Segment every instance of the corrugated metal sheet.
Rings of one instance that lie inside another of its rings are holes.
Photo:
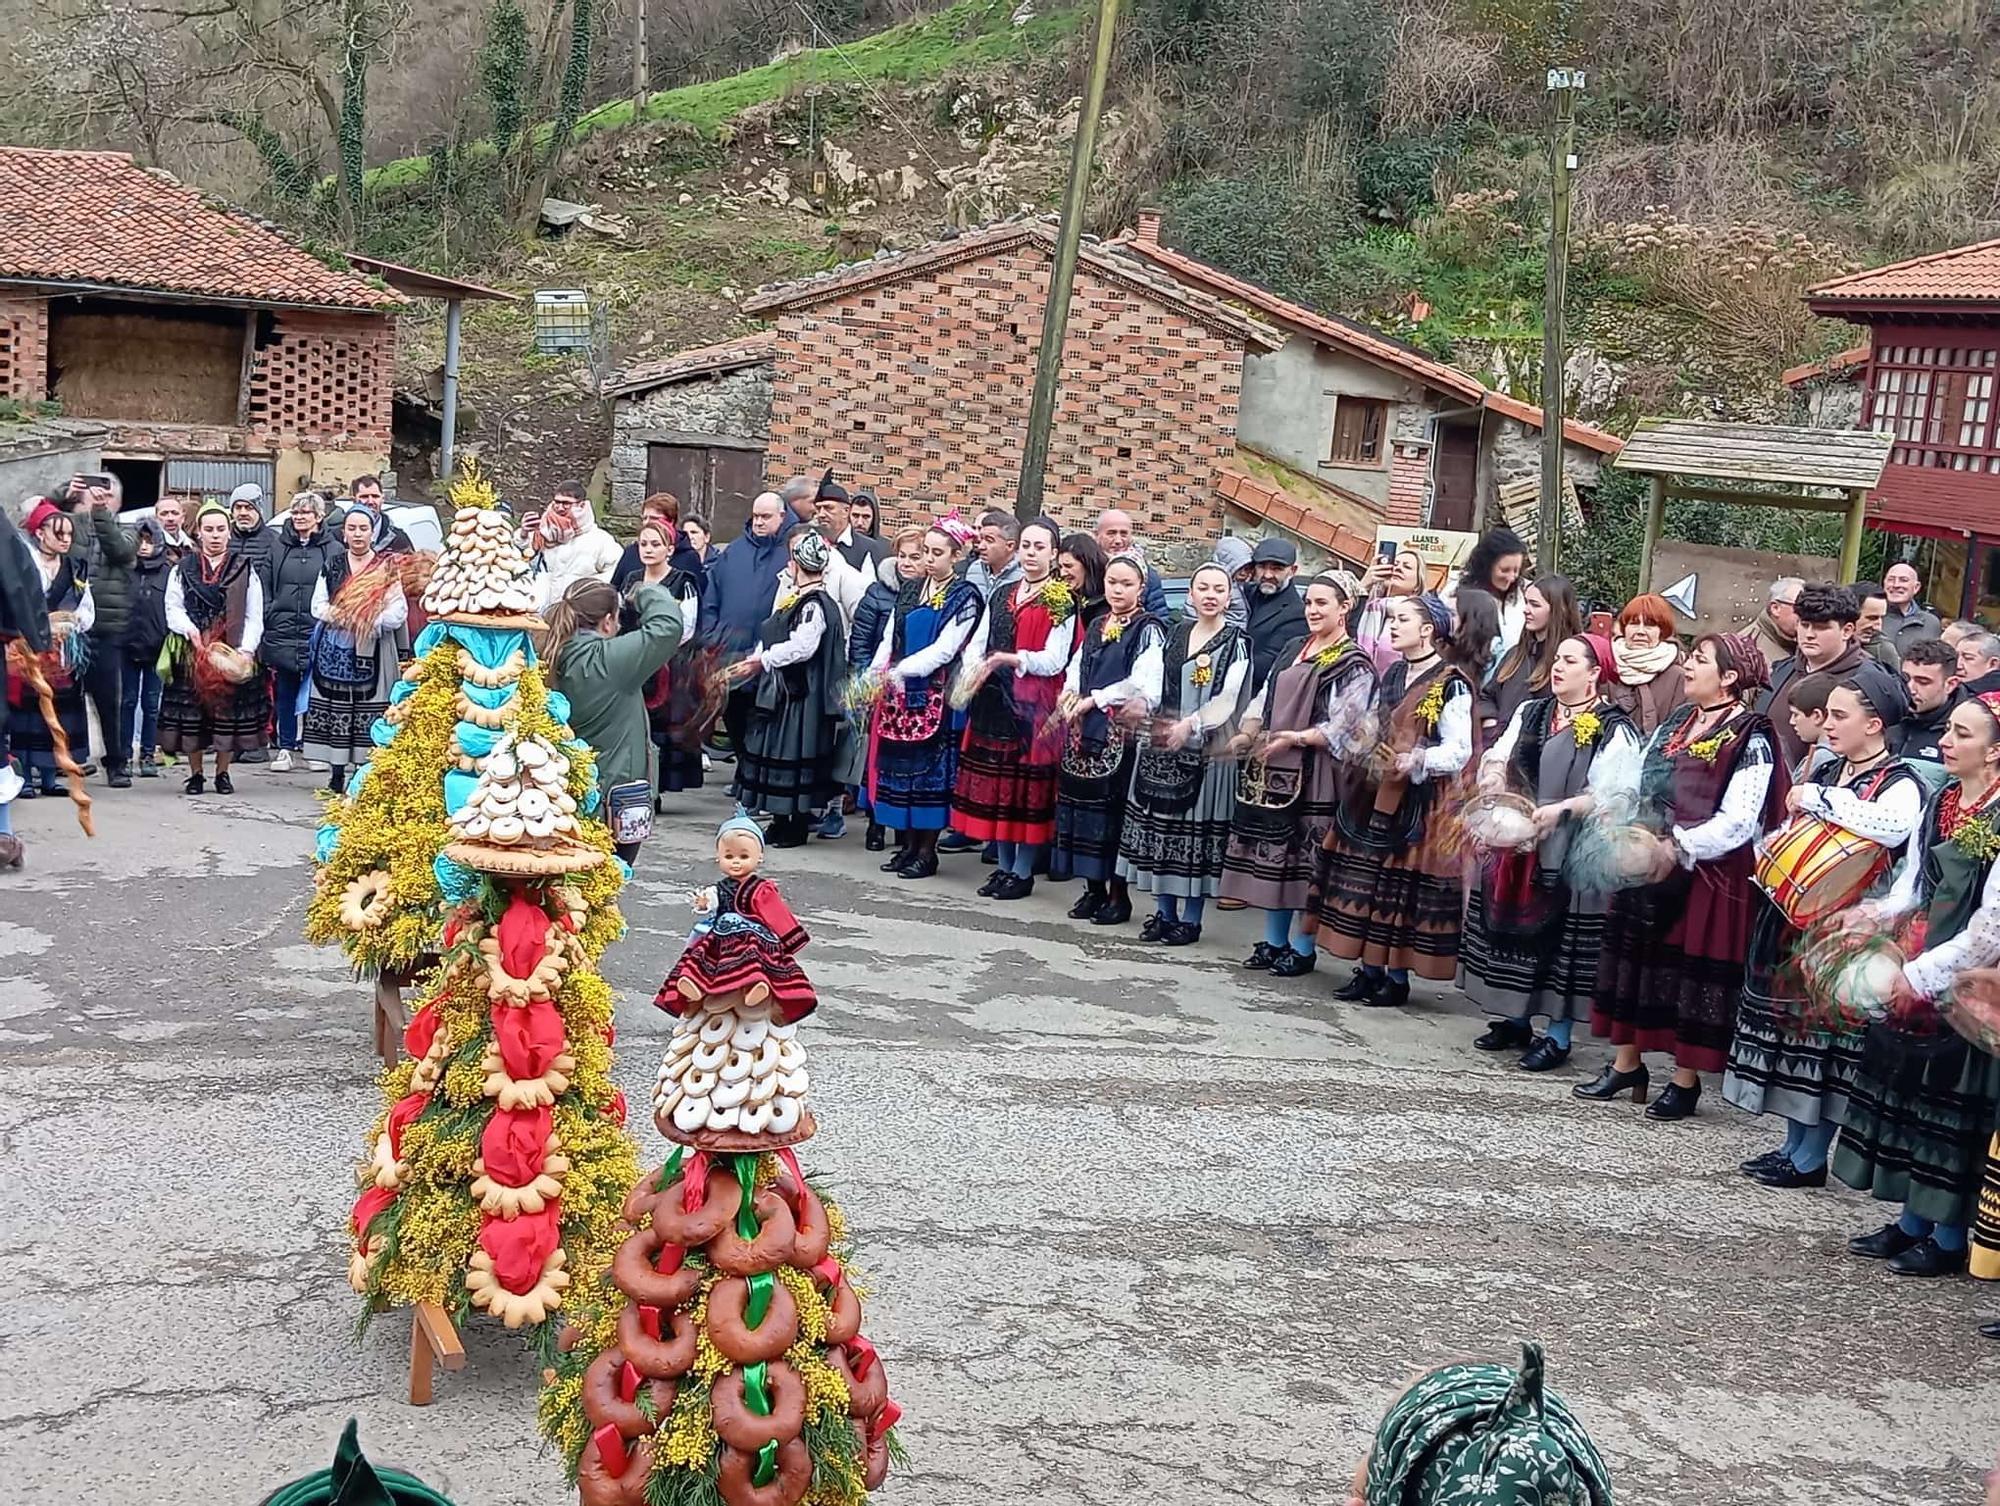
[[[234,458],[187,458],[167,460],[165,469],[164,490],[169,493],[217,493],[225,496],[241,484],[254,483],[261,487],[268,501],[271,496],[275,478],[275,467],[272,461]]]

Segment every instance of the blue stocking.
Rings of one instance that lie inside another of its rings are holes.
[[[1965,1251],[1967,1244],[1967,1226],[1938,1223],[1933,1226],[1931,1237],[1940,1249],[1947,1252],[1955,1253]]]
[[[8,835],[12,833],[11,818],[11,802],[0,804],[0,835]]]
[[[1398,968],[1390,968],[1385,970],[1388,980],[1400,987],[1407,987],[1409,980],[1408,969]]]
[[[1551,1020],[1547,1030],[1548,1037],[1561,1049],[1568,1050],[1571,1045],[1574,1021],[1570,1019]]]
[[[1898,1226],[1904,1234],[1918,1239],[1931,1234],[1936,1227],[1933,1222],[1914,1214],[1906,1207],[1898,1221]]]
[[[1198,897],[1184,898],[1179,901],[1182,921],[1186,924],[1197,927],[1201,925],[1205,908],[1205,899]]]
[[[1832,1122],[1823,1121],[1817,1125],[1799,1127],[1798,1139],[1789,1152],[1796,1168],[1803,1172],[1817,1172],[1827,1164],[1829,1150],[1837,1128]]]
[[[1289,946],[1291,929],[1294,911],[1287,909],[1265,911],[1265,943],[1274,950],[1283,950]]]
[[[1008,870],[1017,877],[1024,880],[1032,878],[1040,849],[1039,844],[1023,843],[1014,844],[1014,858]]]
[[[1011,842],[1002,841],[996,843],[998,863],[1001,870],[1009,873],[1013,873],[1018,844]]]
[[[1784,1142],[1779,1153],[1789,1158],[1797,1152],[1807,1132],[1807,1126],[1796,1120],[1787,1118],[1786,1122],[1787,1126],[1787,1134]]]
[[[1161,894],[1156,896],[1156,904],[1159,914],[1169,923],[1178,924],[1181,918],[1179,901],[1176,896]]]

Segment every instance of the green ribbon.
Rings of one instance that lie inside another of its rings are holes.
[[[757,1157],[753,1154],[740,1154],[732,1157],[734,1171],[741,1188],[742,1195],[736,1222],[736,1233],[744,1242],[754,1241],[761,1230],[753,1205]]]
[[[753,1414],[760,1417],[767,1417],[772,1413],[772,1402],[768,1386],[768,1371],[766,1362],[759,1362],[745,1368],[742,1372],[743,1388],[746,1405]]]
[[[763,1444],[757,1453],[752,1480],[753,1486],[762,1487],[769,1485],[777,1475],[777,1463],[778,1443],[775,1438]]]
[[[679,1174],[685,1154],[685,1147],[676,1147],[664,1164],[656,1183],[656,1191],[664,1192]]]
[[[775,1278],[772,1272],[761,1272],[747,1278],[748,1296],[745,1307],[745,1325],[752,1329],[759,1328],[767,1315],[772,1301]]]

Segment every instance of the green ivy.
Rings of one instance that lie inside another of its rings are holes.
[[[503,148],[513,141],[521,129],[526,117],[524,90],[532,55],[527,18],[518,0],[495,0],[478,62],[481,84],[490,108],[494,141]]]

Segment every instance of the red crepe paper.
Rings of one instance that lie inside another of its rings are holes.
[[[663,1275],[670,1275],[681,1269],[684,1264],[687,1251],[685,1246],[674,1244],[663,1245],[656,1254],[653,1263],[655,1271]]]
[[[428,1093],[410,1093],[396,1103],[389,1113],[386,1126],[392,1156],[400,1159],[402,1132],[425,1110],[431,1098]]]
[[[518,979],[526,979],[545,954],[549,916],[518,892],[512,895],[495,931],[503,965],[509,976]]]
[[[478,1241],[493,1261],[496,1280],[506,1290],[517,1295],[530,1291],[540,1279],[550,1255],[560,1246],[558,1202],[550,1201],[539,1214],[523,1214],[511,1221],[490,1217],[483,1222]]]
[[[481,1157],[486,1175],[502,1186],[521,1187],[531,1182],[541,1173],[546,1161],[546,1147],[552,1128],[552,1109],[546,1106],[534,1109],[495,1110],[481,1135]]]
[[[630,1465],[629,1454],[623,1439],[615,1426],[608,1424],[592,1433],[592,1439],[607,1473],[614,1478],[621,1477]]]
[[[642,1383],[642,1375],[629,1360],[624,1360],[621,1365],[619,1376],[619,1393],[621,1400],[629,1404],[633,1402]]]
[[[812,1274],[824,1286],[830,1290],[837,1288],[844,1278],[844,1271],[837,1257],[830,1254],[812,1268]]]
[[[607,1046],[615,1046],[616,1032],[615,1025],[606,1025],[601,1032],[602,1038]]]
[[[880,1358],[876,1347],[865,1337],[857,1334],[846,1346],[851,1371],[857,1380],[864,1380]]]
[[[350,1216],[351,1224],[356,1237],[365,1239],[369,1224],[396,1199],[396,1190],[374,1186],[362,1194],[355,1203]]]
[[[806,1182],[794,1149],[788,1146],[779,1148],[777,1155],[781,1163],[789,1172],[801,1195],[806,1191]]]
[[[869,1439],[871,1446],[882,1441],[903,1415],[903,1410],[894,1400],[887,1400],[869,1424]]]
[[[640,1326],[647,1337],[657,1343],[661,1338],[662,1312],[657,1306],[639,1304],[638,1311]]]
[[[502,1063],[509,1076],[517,1081],[531,1081],[542,1077],[567,1045],[562,1016],[551,1000],[535,1000],[522,1007],[492,1011],[492,1019],[495,1041]]]
[[[690,1214],[698,1211],[705,1205],[710,1164],[705,1152],[697,1150],[687,1161],[682,1173],[683,1193],[683,1212]]]
[[[621,1128],[626,1124],[628,1111],[628,1103],[622,1090],[614,1089],[608,1112],[614,1123]]]
[[[404,1032],[405,1054],[420,1061],[427,1056],[434,1042],[441,1023],[441,1016],[437,1000],[427,1003],[413,1015]]]

